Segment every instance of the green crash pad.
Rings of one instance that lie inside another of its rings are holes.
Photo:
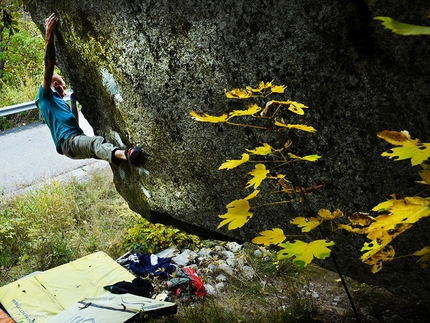
[[[176,313],[176,304],[168,302],[162,302],[130,294],[112,294],[104,289],[103,286],[111,285],[121,281],[131,281],[136,277],[103,252],[97,252],[71,262],[21,279],[0,288],[0,302],[12,318],[18,322],[52,323],[67,322],[78,322],[77,317],[91,319],[87,322],[124,322],[138,314],[139,311],[156,311],[156,315],[168,315]],[[108,321],[106,315],[110,316]]]

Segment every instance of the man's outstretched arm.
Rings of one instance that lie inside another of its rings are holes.
[[[44,78],[42,84],[43,90],[48,91],[49,90],[52,82],[52,78],[56,61],[55,57],[54,36],[54,32],[58,22],[58,18],[57,18],[54,13],[45,20],[46,31],[45,38],[46,43],[44,63],[45,63]]]

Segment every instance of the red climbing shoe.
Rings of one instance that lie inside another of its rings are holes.
[[[125,154],[126,159],[130,164],[135,165],[135,166],[139,164],[140,158],[141,153],[142,155],[142,149],[139,147],[133,147],[135,148],[130,148],[126,150],[124,154]]]

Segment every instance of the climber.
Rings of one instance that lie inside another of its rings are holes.
[[[49,128],[58,153],[73,159],[78,159],[93,158],[105,160],[113,164],[118,165],[123,159],[134,165],[138,165],[142,154],[142,149],[138,147],[130,148],[126,150],[122,150],[110,143],[104,142],[104,138],[100,136],[86,136],[78,123],[78,111],[76,105],[76,97],[73,92],[71,96],[71,109],[68,104],[64,99],[66,86],[65,82],[61,76],[54,74],[54,67],[56,62],[54,42],[54,32],[58,23],[58,19],[55,14],[51,14],[45,21],[46,33],[45,61],[44,79],[39,89],[35,100],[36,104],[42,115],[45,122]]]

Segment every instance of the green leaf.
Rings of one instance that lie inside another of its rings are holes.
[[[380,20],[382,21],[382,25],[393,32],[398,34],[401,35],[430,35],[430,27],[415,25],[403,23],[395,20],[390,17],[379,16],[374,18],[376,20]]]

